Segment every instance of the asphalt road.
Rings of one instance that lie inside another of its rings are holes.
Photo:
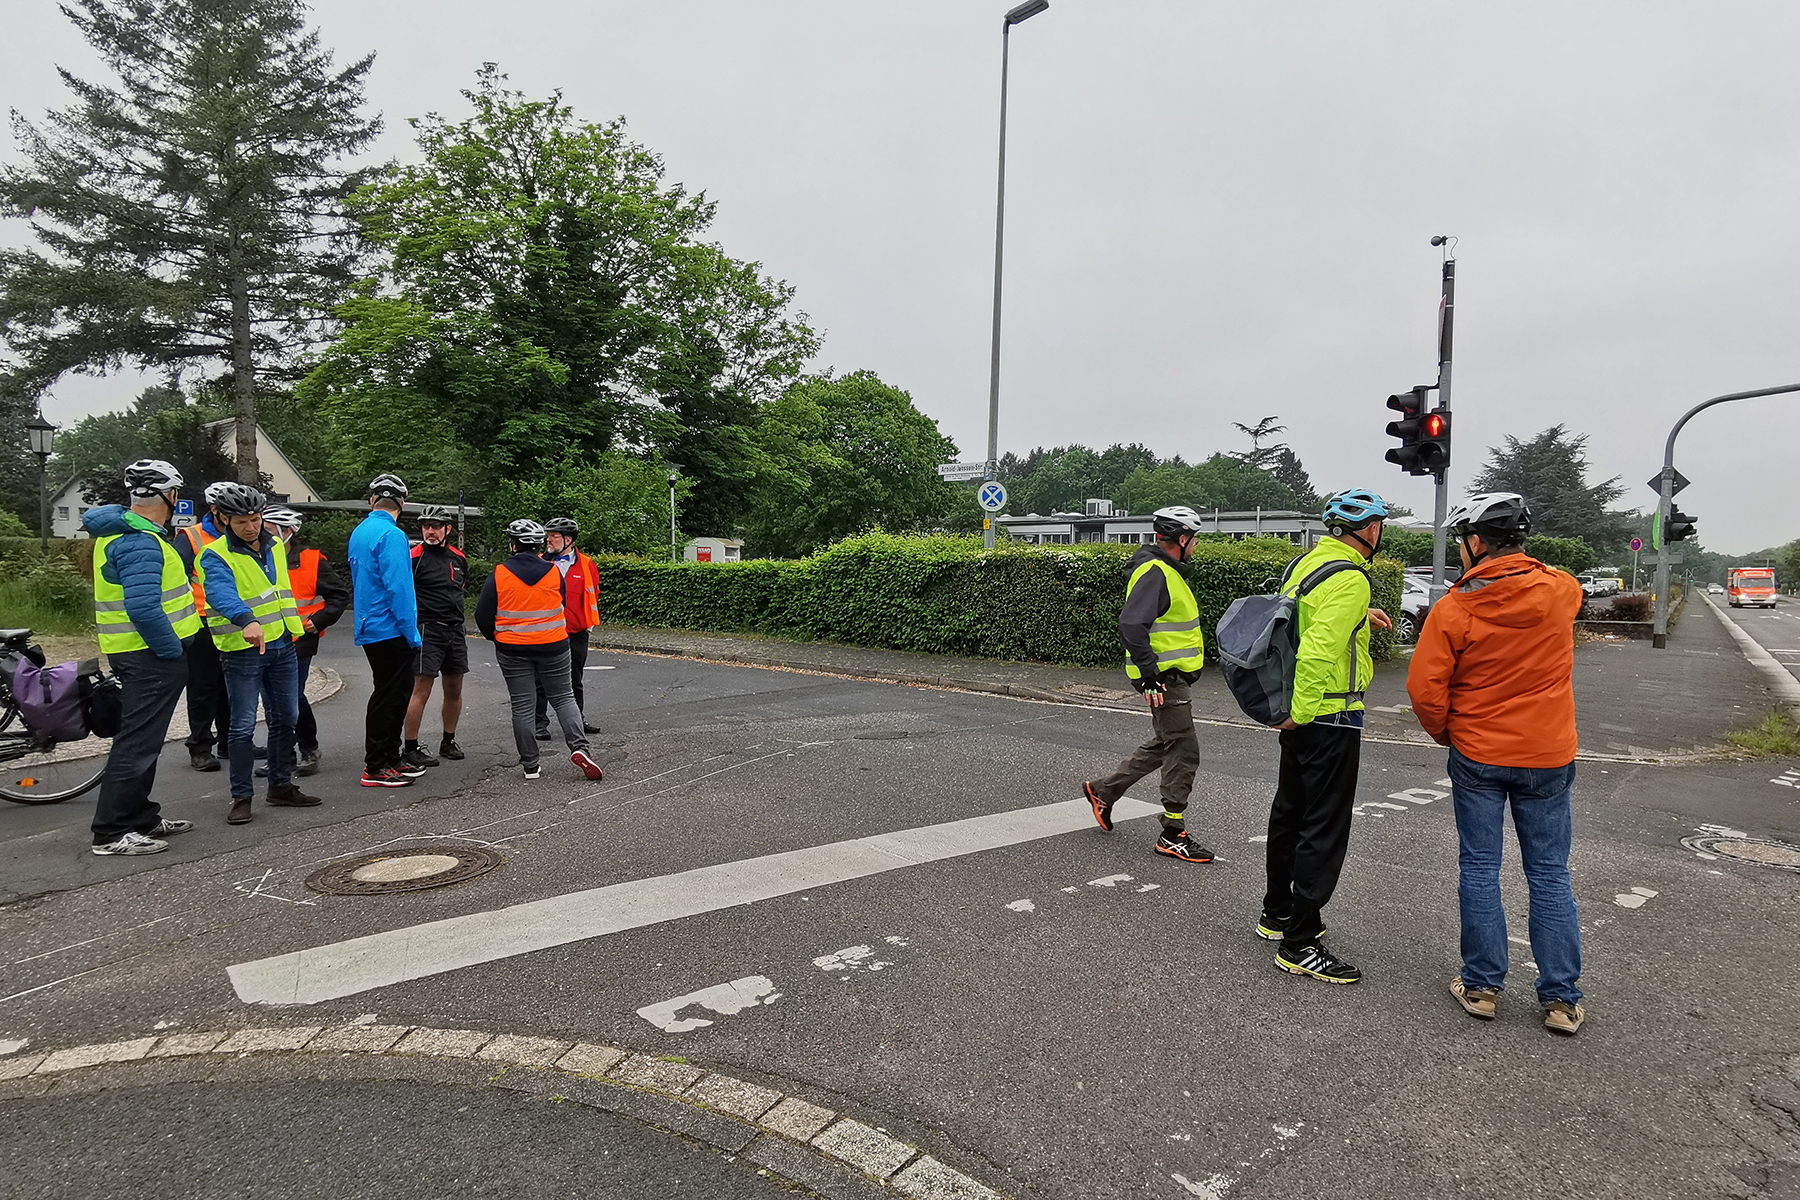
[[[1794,596],[1780,595],[1774,608],[1730,608],[1725,597],[1713,596],[1714,600],[1728,617],[1745,630],[1792,673],[1800,678],[1800,604]]]
[[[179,744],[164,759],[170,814],[202,822],[168,854],[133,861],[88,856],[84,810],[4,810],[0,866],[14,902],[0,908],[0,1038],[44,1049],[171,1030],[378,1020],[596,1040],[691,1062],[801,1096],[890,1131],[1007,1193],[1040,1197],[1786,1196],[1800,1186],[1800,1025],[1792,1016],[1800,873],[1694,852],[1681,839],[1730,832],[1800,844],[1796,791],[1768,763],[1584,761],[1577,786],[1574,868],[1585,940],[1589,1025],[1572,1041],[1542,1030],[1521,945],[1497,1023],[1470,1021],[1445,992],[1457,964],[1456,839],[1440,750],[1371,739],[1365,748],[1359,815],[1328,941],[1368,975],[1360,987],[1335,988],[1282,975],[1252,931],[1262,890],[1261,843],[1275,766],[1270,734],[1207,724],[1192,824],[1220,858],[1194,867],[1151,855],[1153,820],[1037,836],[1035,815],[973,852],[956,852],[974,833],[937,826],[1067,802],[1145,733],[1147,720],[1125,713],[634,655],[596,654],[589,692],[608,776],[592,785],[558,760],[533,783],[508,764],[499,676],[480,644],[462,736],[472,756],[398,792],[354,787],[363,687],[353,650],[327,642],[352,687],[318,709],[331,769],[314,780],[328,803],[317,810],[260,810],[251,826],[225,827],[222,777],[187,774]],[[695,1181],[667,1194],[754,1195],[765,1181],[659,1134],[600,1125],[573,1137],[556,1106],[465,1096],[454,1082],[292,1080],[253,1089],[73,1090],[5,1101],[0,1195],[74,1195],[68,1176],[19,1162],[101,1163],[126,1194],[179,1191],[181,1177],[142,1165],[158,1123],[187,1144],[227,1128],[194,1162],[221,1194],[249,1195],[260,1178],[295,1196],[410,1194],[367,1129],[409,1125],[398,1152],[449,1143],[442,1194],[473,1194],[482,1168],[517,1181],[509,1195],[558,1195],[598,1144],[619,1157],[599,1194],[630,1196],[659,1170]],[[378,958],[399,979],[297,1008],[243,1000],[227,968],[457,916],[492,956],[463,966],[420,944]],[[455,840],[496,850],[504,865],[453,887],[383,897],[319,896],[302,883],[317,866],[361,850]],[[724,908],[678,885],[661,900],[690,914],[593,933],[592,911],[562,897],[708,867]],[[1744,692],[1743,661],[1706,650],[1640,661],[1688,681],[1691,697]],[[926,828],[907,864],[854,874],[857,838]],[[567,942],[512,954],[505,908],[531,901]],[[1627,722],[1636,651],[1606,647],[1617,682],[1581,698]],[[782,889],[757,858],[814,847],[819,880]],[[714,988],[755,979],[771,985],[750,1004],[718,1004]],[[1508,908],[1524,937],[1525,893],[1514,862],[1507,870]]]

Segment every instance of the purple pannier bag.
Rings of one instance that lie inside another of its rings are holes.
[[[41,668],[27,659],[19,658],[11,682],[12,693],[25,723],[38,743],[78,741],[89,736],[88,695],[91,687],[83,677],[98,664],[68,662]]]

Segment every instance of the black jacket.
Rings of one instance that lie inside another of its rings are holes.
[[[497,596],[496,569],[484,582],[475,610],[475,621],[482,635],[490,641],[496,641]],[[527,585],[537,584],[547,574],[557,572],[558,568],[553,562],[528,553],[515,553],[501,563]],[[566,639],[555,642],[526,645],[502,645],[497,648],[509,654],[550,657],[567,652],[567,643]]]
[[[467,561],[462,551],[450,545],[435,546],[422,542],[411,549],[419,621],[452,624],[460,630],[464,627],[465,612]]]

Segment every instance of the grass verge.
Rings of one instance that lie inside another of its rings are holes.
[[[1735,747],[1752,757],[1800,755],[1800,727],[1786,712],[1774,711],[1768,714],[1760,724],[1749,729],[1727,733],[1727,740]]]

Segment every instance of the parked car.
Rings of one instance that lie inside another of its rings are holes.
[[[1429,573],[1422,577],[1408,571],[1403,580],[1402,610],[1395,623],[1396,636],[1400,642],[1410,644],[1416,640],[1431,604]]]
[[[1624,590],[1622,580],[1617,576],[1588,574],[1578,575],[1585,597],[1594,598],[1619,594]]]

